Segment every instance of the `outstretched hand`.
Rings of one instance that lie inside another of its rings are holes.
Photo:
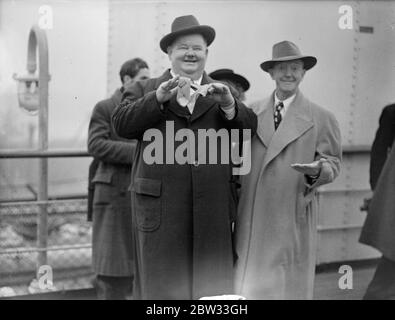
[[[323,163],[327,162],[326,161],[326,159],[322,158],[319,160],[315,161],[311,163],[306,164],[302,164],[294,163],[296,164],[291,164],[291,167],[299,172],[300,172],[308,176],[317,176],[320,174]]]

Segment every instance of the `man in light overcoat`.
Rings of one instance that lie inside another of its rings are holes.
[[[313,294],[313,285],[316,253],[317,187],[332,181],[339,175],[341,154],[341,139],[338,123],[332,113],[307,99],[298,88],[306,72],[316,64],[316,57],[302,55],[296,45],[286,40],[274,45],[272,60],[262,62],[261,67],[276,83],[276,90],[266,99],[255,103],[252,107],[258,114],[258,127],[256,136],[252,139],[251,156],[251,172],[242,178],[241,195],[236,224],[236,252],[238,256],[236,271],[236,293],[250,299],[311,299]]]

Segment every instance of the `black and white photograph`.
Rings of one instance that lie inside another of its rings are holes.
[[[250,315],[249,304],[257,300],[395,300],[395,124],[395,1],[226,0],[0,0],[0,300],[118,300],[145,301],[138,312],[152,319],[169,317],[183,319],[193,316],[230,316],[240,319]]]

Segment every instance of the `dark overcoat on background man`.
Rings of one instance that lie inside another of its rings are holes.
[[[368,286],[363,299],[368,300],[382,300],[395,299],[395,196],[395,150],[394,146],[395,130],[395,104],[384,107],[380,117],[379,126],[371,149],[370,172],[370,182],[373,193],[373,196],[368,205],[368,213],[362,229],[359,241],[380,251],[382,255],[378,262],[374,276]]]
[[[364,223],[359,242],[372,246],[377,249],[386,257],[387,257],[395,262],[395,149],[394,146],[383,168],[375,188],[374,193],[369,205],[368,214]]]
[[[208,97],[198,96],[192,116],[186,108],[179,105],[174,96],[161,107],[156,98],[155,91],[162,82],[172,79],[170,72],[166,71],[161,77],[143,82],[138,82],[125,93],[124,101],[113,115],[114,126],[118,134],[126,138],[139,139],[132,174],[132,197],[136,259],[136,278],[134,291],[137,297],[143,299],[194,299],[206,296],[233,293],[233,257],[231,227],[231,219],[236,209],[236,200],[232,195],[230,164],[203,164],[196,161],[192,164],[166,163],[166,138],[172,140],[175,150],[180,144],[166,129],[166,120],[174,125],[174,133],[181,129],[191,129],[195,136],[195,148],[198,140],[196,134],[198,129],[245,128],[256,128],[256,116],[241,103],[236,100],[236,117],[228,121],[218,103]],[[143,141],[143,134],[150,128],[158,129],[163,139],[163,164],[147,164],[143,157],[144,150],[152,141]],[[204,72],[201,85],[213,82]]]
[[[136,145],[135,141],[124,139],[117,136],[111,125],[111,113],[121,101],[122,92],[118,89],[110,99],[103,100],[96,105],[93,111],[89,127],[88,146],[89,153],[100,160],[97,170],[92,181],[94,185],[93,210],[92,266],[96,274],[108,276],[128,277],[133,276],[132,233],[131,197],[128,189],[130,182],[131,164]]]
[[[377,249],[386,257],[395,261],[395,162],[395,154],[394,150],[395,132],[395,104],[385,106],[380,116],[379,124],[371,150],[370,169],[370,181],[371,187],[374,192],[373,197],[369,205],[368,212],[360,237],[360,242],[371,246]],[[388,150],[392,150],[390,154]]]
[[[374,140],[372,145],[370,159],[370,175],[369,177],[370,181],[371,189],[374,190],[378,180],[387,158],[389,151],[391,148],[395,139],[395,104],[391,104],[386,106],[383,110],[380,116],[379,122],[379,126]]]

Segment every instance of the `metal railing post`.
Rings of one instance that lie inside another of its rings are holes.
[[[47,38],[44,30],[40,29],[36,24],[30,30],[28,46],[27,68],[30,73],[34,73],[37,68],[37,52],[38,50],[39,78],[39,120],[38,151],[48,151],[48,83],[50,79],[49,72],[49,63]],[[39,207],[39,213],[37,219],[37,245],[40,250],[37,256],[37,271],[41,265],[47,264],[47,253],[48,219],[47,204],[41,204]],[[48,158],[39,158],[38,176],[39,179],[37,201],[48,201]]]

